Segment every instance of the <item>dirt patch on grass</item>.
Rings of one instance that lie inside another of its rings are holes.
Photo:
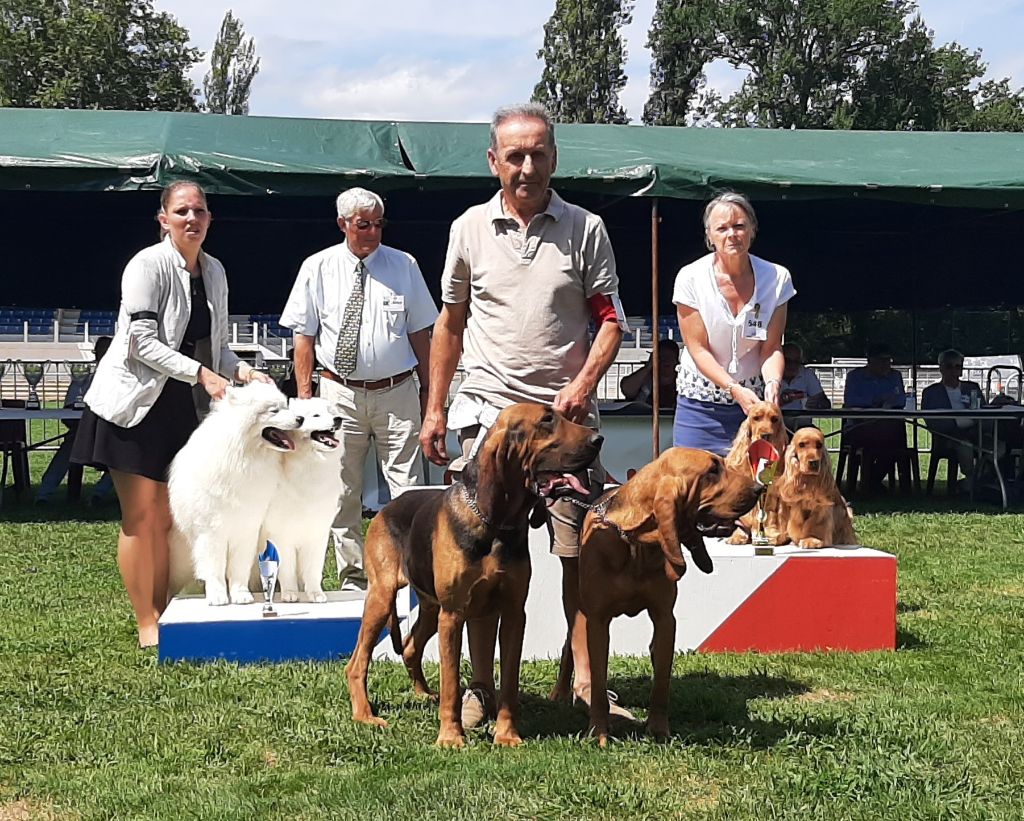
[[[853,693],[846,691],[835,691],[824,688],[818,688],[801,694],[795,697],[796,701],[810,704],[833,702],[848,702],[854,700],[855,696]]]
[[[8,801],[0,804],[0,821],[55,821],[59,817],[52,809],[32,801],[20,799],[22,800]]]
[[[664,788],[666,784],[671,784],[674,793],[686,794],[686,805],[687,813],[697,810],[712,810],[720,803],[721,785],[716,782],[699,778],[682,767],[650,762],[631,765],[629,779],[631,783],[639,784],[654,791]],[[675,817],[666,809],[667,817]]]

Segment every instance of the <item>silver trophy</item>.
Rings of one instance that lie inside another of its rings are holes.
[[[277,386],[279,390],[283,390],[283,384],[289,376],[290,372],[290,364],[283,361],[273,361],[267,363],[267,372]]]
[[[279,567],[279,555],[275,545],[267,539],[265,550],[259,554],[258,561],[260,574],[263,586],[265,600],[262,613],[263,617],[274,617],[278,615],[273,606],[273,595],[276,585]]]
[[[84,383],[87,381],[93,370],[93,363],[83,362],[73,362],[69,367],[71,378],[71,388],[70,393],[74,397],[72,407],[80,410],[85,408],[84,397],[85,392]]]
[[[25,405],[25,410],[40,410],[41,404],[37,388],[43,377],[45,370],[46,362],[23,362],[22,367],[24,377],[29,386],[29,396]]]

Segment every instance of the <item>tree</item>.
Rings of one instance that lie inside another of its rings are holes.
[[[705,65],[716,57],[716,37],[718,30],[718,4],[713,0],[658,0],[648,37],[647,46],[652,52],[651,79],[651,92],[643,112],[643,122],[650,125],[685,125],[692,106],[706,85]]]
[[[187,74],[202,54],[187,45],[189,34],[170,14],[154,11],[151,0],[0,0],[0,106],[92,108],[131,110],[196,110],[195,89]]]
[[[738,92],[722,103],[718,119],[728,122],[765,127],[826,128],[835,126],[834,116],[849,99],[861,66],[903,31],[903,20],[914,7],[912,0],[720,0],[722,30],[718,42],[719,54],[735,68],[748,72]]]
[[[626,55],[620,29],[631,21],[633,0],[556,0],[555,10],[545,26],[544,45],[537,55],[545,61],[542,76],[533,93],[533,100],[545,104],[555,120],[561,122],[606,123],[627,123],[628,118],[617,97],[626,84],[624,69]]]
[[[980,52],[970,52],[955,42],[936,48],[933,42],[933,33],[918,14],[906,24],[903,33],[886,47],[878,50],[867,59],[862,74],[854,85],[849,108],[849,119],[841,124],[856,129],[893,130],[948,130],[961,128],[973,118],[975,112],[974,93],[970,86],[984,75],[985,69]]]
[[[211,53],[211,66],[203,81],[206,110],[212,113],[243,115],[249,113],[249,97],[252,83],[260,67],[260,61],[255,52],[255,44],[252,37],[245,38],[242,22],[228,10],[223,19],[219,33]]]

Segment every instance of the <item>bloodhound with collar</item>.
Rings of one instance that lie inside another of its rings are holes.
[[[734,521],[753,507],[763,488],[750,477],[750,471],[729,468],[722,458],[705,451],[674,446],[638,472],[620,488],[610,491],[586,517],[582,532],[579,570],[581,611],[585,614],[592,681],[591,686],[590,727],[602,747],[607,743],[609,705],[606,693],[610,621],[619,614],[633,616],[646,609],[655,627],[651,647],[654,678],[647,730],[656,737],[668,736],[668,694],[675,639],[674,607],[678,581],[687,568],[682,546],[686,547],[697,567],[707,574],[714,568],[701,532]]]
[[[420,663],[425,645],[435,632],[439,635],[441,694],[438,745],[462,747],[466,740],[461,722],[459,669],[464,625],[468,623],[491,665],[500,621],[501,682],[494,742],[510,747],[522,743],[516,727],[520,666],[528,585],[531,573],[528,545],[529,518],[541,498],[586,490],[577,476],[598,456],[603,437],[542,405],[516,404],[503,409],[458,483],[444,489],[409,490],[384,507],[372,522],[367,533],[364,557],[369,586],[356,648],[346,668],[354,721],[387,726],[371,709],[365,683],[372,650],[387,623],[396,652],[401,653],[417,694],[430,694]],[[419,618],[402,644],[395,604],[397,591],[411,582],[419,598]],[[494,692],[493,671],[476,671],[476,685]]]

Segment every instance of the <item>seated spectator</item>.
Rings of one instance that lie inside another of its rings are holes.
[[[844,406],[855,408],[882,408],[903,409],[907,403],[902,374],[892,368],[892,355],[888,345],[877,343],[868,348],[866,366],[852,370],[847,376],[844,394]],[[883,491],[882,479],[892,471],[898,453],[906,448],[906,428],[903,420],[877,420],[868,422],[847,423],[844,427],[843,442],[854,450],[861,450],[863,455],[862,470],[866,485],[873,491]]]
[[[795,343],[786,343],[781,346],[784,362],[780,398],[780,405],[783,410],[822,409],[831,409],[831,403],[814,371],[804,366],[802,349]]]
[[[679,349],[677,343],[670,339],[658,339],[659,365],[659,404],[661,408],[673,409],[676,404],[676,373],[679,360]],[[653,354],[642,367],[622,378],[620,382],[620,392],[628,400],[650,404],[653,391]]]
[[[49,503],[69,470],[71,451],[78,425],[78,420],[65,420],[63,424],[68,428],[68,432],[61,441],[40,481],[35,500],[37,504]],[[65,395],[63,406],[66,409],[74,408],[77,404],[82,408],[81,401],[92,382],[92,373],[80,383],[72,382]],[[88,501],[90,505],[96,505],[108,499],[114,486],[109,472],[104,472],[94,487]],[[94,345],[94,356],[96,364],[102,359],[113,340],[108,336],[101,336],[96,338]]]
[[[922,394],[922,409],[963,409],[971,407],[972,396],[978,397],[979,404],[983,395],[980,385],[974,382],[961,380],[963,368],[963,356],[958,350],[950,349],[940,353],[938,360],[941,380],[925,388]],[[936,438],[941,437],[955,448],[959,467],[966,478],[962,485],[969,490],[974,468],[976,435],[976,421],[968,419],[930,419],[925,422]],[[955,476],[948,481],[957,481]]]

